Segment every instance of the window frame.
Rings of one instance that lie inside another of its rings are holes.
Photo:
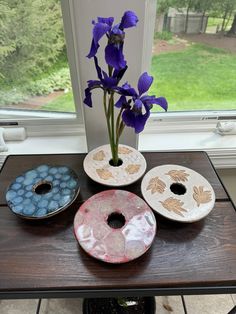
[[[62,19],[63,24],[68,60],[68,64],[70,72],[75,109],[75,112],[70,113],[60,112],[55,112],[35,110],[11,109],[0,109],[1,118],[0,123],[2,127],[11,125],[25,127],[29,137],[32,133],[35,136],[52,136],[52,134],[58,134],[58,125],[62,127],[59,133],[67,135],[70,134],[81,133],[84,126],[83,112],[82,99],[79,82],[80,82],[79,72],[77,69],[78,62],[74,42],[74,31],[73,18],[71,12],[71,0],[61,0]]]
[[[104,116],[103,110],[97,111],[94,109],[86,108],[83,104],[83,98],[82,94],[85,87],[87,79],[93,78],[90,65],[86,59],[84,51],[88,51],[90,47],[91,39],[91,20],[96,18],[99,13],[95,11],[89,12],[89,2],[81,0],[61,0],[62,11],[64,24],[65,36],[67,46],[68,58],[71,74],[72,85],[76,108],[76,114],[70,114],[58,114],[58,118],[36,117],[29,117],[23,115],[18,119],[13,119],[9,118],[5,120],[6,123],[17,122],[19,126],[25,126],[27,129],[28,136],[45,136],[72,135],[87,135],[87,142],[97,146],[100,145],[101,136],[95,131],[91,132],[91,129],[96,128],[95,124],[99,124],[103,136],[107,136],[105,121],[102,127],[100,120],[104,121]],[[236,110],[228,110],[226,111],[206,111],[180,112],[152,113],[143,133],[141,134],[170,134],[174,138],[176,133],[184,137],[186,132],[196,134],[200,132],[207,132],[211,134],[215,133],[216,125],[219,120],[231,121],[236,119]],[[146,0],[142,1],[132,0],[126,0],[124,3],[125,8],[134,10],[138,8],[141,13],[141,20],[135,32],[139,32],[140,39],[138,43],[132,42],[125,52],[126,58],[130,65],[128,77],[128,81],[135,86],[137,82],[137,77],[144,71],[150,70],[156,7],[156,0]],[[117,10],[120,11],[122,3],[115,0],[99,0],[105,17],[108,13],[104,12],[110,10],[111,14]],[[235,156],[236,146],[234,143],[232,147],[221,149],[221,146],[214,150],[214,154],[218,156]],[[78,21],[83,18],[81,11],[76,10],[76,7],[80,5],[86,10],[90,18],[82,31],[78,29]],[[128,132],[125,138],[131,139],[129,142],[136,146],[137,138],[133,134],[133,130],[126,128]],[[79,37],[85,48],[83,51],[79,50]],[[140,52],[133,65],[134,59],[133,54],[134,48],[137,54]],[[92,145],[88,145],[90,150]],[[159,146],[154,150],[159,150]],[[134,43],[135,48],[131,47]],[[75,12],[79,12],[78,16]],[[4,121],[0,123],[3,125]]]

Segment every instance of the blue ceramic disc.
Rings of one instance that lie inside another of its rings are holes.
[[[7,191],[6,198],[8,205],[14,213],[24,218],[33,219],[40,219],[49,217],[63,210],[69,206],[77,196],[79,192],[79,185],[78,178],[74,172],[69,168],[65,166],[57,166],[41,165],[36,168],[28,171],[19,176],[12,182]]]

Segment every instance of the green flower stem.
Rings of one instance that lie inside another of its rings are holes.
[[[104,92],[103,100],[104,104],[104,110],[106,118],[107,126],[112,157],[114,167],[115,166],[117,166],[119,161],[118,150],[119,140],[125,125],[121,119],[121,116],[123,111],[122,107],[118,115],[115,124],[114,107],[114,94],[113,90],[109,95],[106,90]],[[107,95],[108,97],[108,105],[107,102]]]
[[[118,156],[116,156],[115,145],[115,141],[114,124],[114,95],[115,94],[111,93],[110,98],[111,114],[111,122],[112,138],[113,154],[113,161],[115,166],[117,165],[118,161]]]
[[[114,119],[114,93],[112,92],[111,91],[109,105],[111,114],[110,118],[111,126],[111,140],[110,144],[111,144],[112,157],[114,165],[115,166],[119,165],[118,164],[118,148],[116,146],[115,126]]]
[[[114,129],[114,93],[110,92],[112,93],[108,96],[108,108],[107,105],[107,93],[108,92],[104,91],[103,100],[104,106],[104,110],[106,118],[108,132],[110,145],[111,149],[113,164],[116,166],[118,163],[118,151],[117,151],[115,146]]]
[[[106,118],[108,131],[109,138],[110,144],[112,140],[111,134],[111,130],[109,121],[108,114],[109,108],[107,108],[107,93],[108,92],[104,91],[103,101],[104,105],[104,110]]]
[[[116,126],[116,149],[118,153],[118,150],[119,140],[122,132],[120,132],[121,125],[123,122],[122,120],[121,122],[121,117],[123,110],[123,108],[121,108],[119,113],[117,117]]]
[[[113,163],[114,166],[117,166],[119,161],[118,151],[119,139],[123,130],[125,125],[124,124],[121,120],[122,108],[120,111],[116,120],[116,124],[115,125],[114,108],[114,94],[118,92],[111,90],[110,93],[104,90],[104,95],[103,100],[104,104],[104,108],[107,124],[109,139],[110,144]],[[108,66],[108,72],[110,77],[112,76],[113,68],[114,67]],[[107,103],[107,94],[108,96],[108,106]]]
[[[104,110],[106,117],[107,115],[107,110],[106,101],[107,93],[108,92],[104,91],[103,98]]]

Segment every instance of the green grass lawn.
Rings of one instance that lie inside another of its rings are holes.
[[[165,96],[169,104],[169,111],[212,110],[225,110],[236,109],[236,55],[228,53],[222,50],[198,44],[194,44],[185,50],[180,52],[164,53],[153,57],[151,71],[154,78],[154,82],[149,93],[158,96]],[[159,111],[157,106],[154,105],[153,111]]]
[[[151,71],[154,78],[154,82],[148,95],[165,96],[169,104],[169,111],[213,110],[225,110],[236,109],[236,54],[231,54],[219,49],[209,47],[205,45],[195,44],[180,52],[163,53],[153,57]],[[48,103],[42,107],[42,110],[68,112],[75,112],[72,92],[69,92]],[[160,111],[159,107],[154,105],[153,111]]]
[[[73,96],[72,91],[69,92],[48,103],[41,108],[43,110],[50,111],[69,112],[75,112],[75,108]]]

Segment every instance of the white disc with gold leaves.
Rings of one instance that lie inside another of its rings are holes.
[[[112,166],[111,161],[112,157],[111,152],[110,145],[103,145],[93,150],[87,154],[84,160],[83,166],[86,173],[90,178],[99,183],[109,186],[115,187],[128,185],[135,182],[142,177],[146,169],[146,161],[142,154],[134,148],[124,145],[119,145],[118,152],[119,160],[120,162],[118,166]]]
[[[142,194],[147,203],[151,206],[153,210],[169,219],[182,222],[190,223],[201,219],[208,215],[214,206],[215,200],[215,194],[211,185],[202,175],[191,169],[177,165],[163,165],[151,169],[143,178],[141,186]]]

